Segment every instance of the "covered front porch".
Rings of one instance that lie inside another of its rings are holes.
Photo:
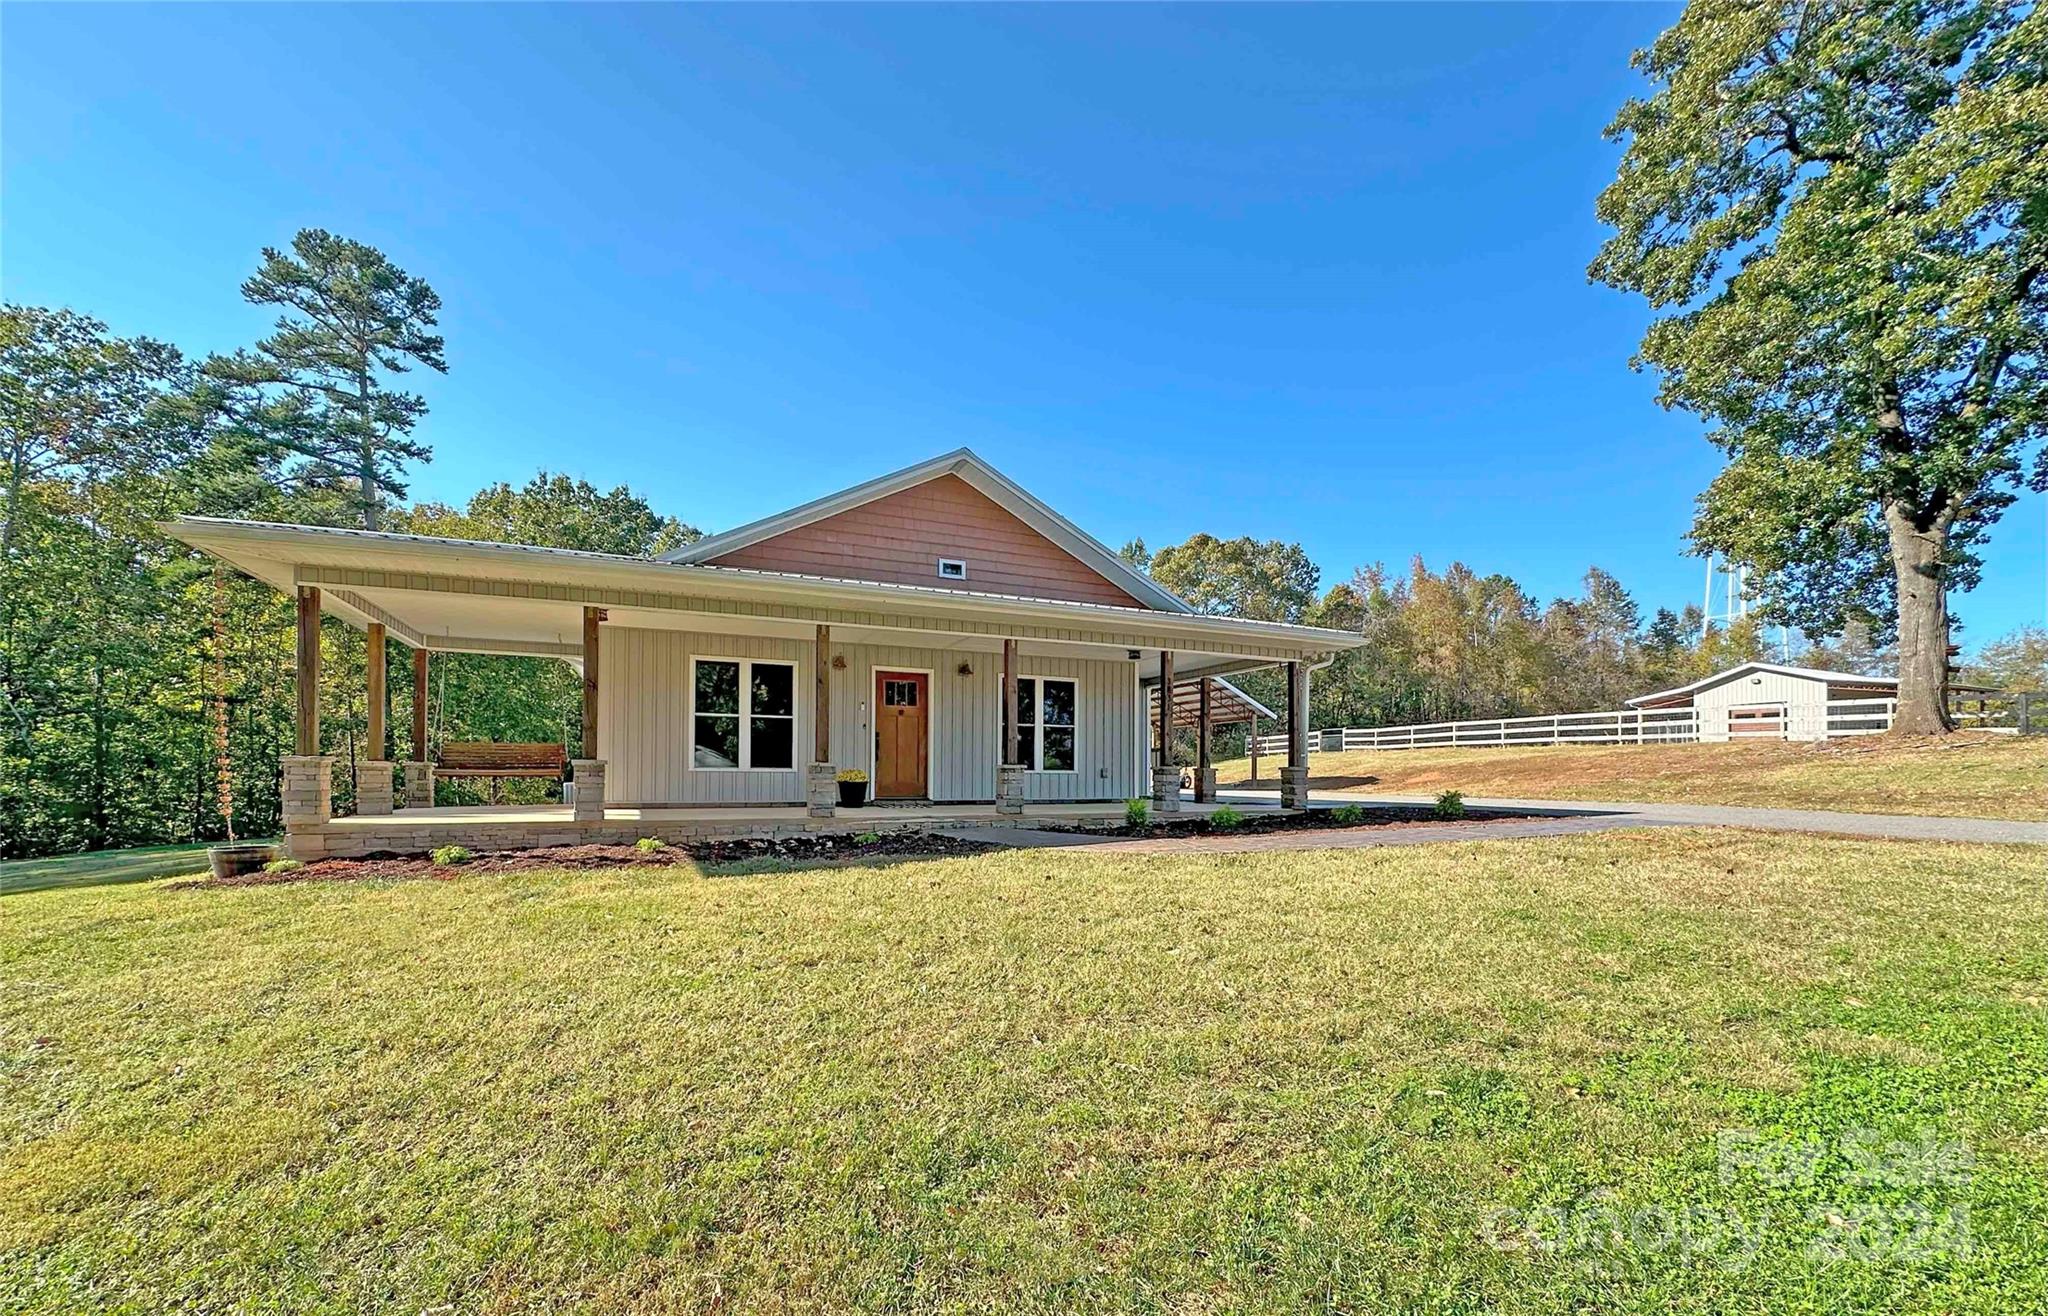
[[[1303,726],[1310,669],[1356,638],[1327,630],[1143,608],[1050,600],[384,533],[185,519],[171,527],[179,536],[298,598],[298,752],[285,759],[285,830],[296,859],[429,850],[451,844],[486,849],[831,831],[1120,821],[1127,799],[1148,797],[1159,814],[1183,810],[1173,723],[1190,722],[1203,732],[1243,700],[1217,678],[1269,666],[1286,668],[1289,724]],[[416,714],[400,791],[383,716],[388,641],[410,646],[417,689],[435,653],[470,652],[558,657],[581,670],[581,728],[551,755],[568,775],[563,804],[436,808],[434,754]],[[336,617],[369,633],[369,755],[356,762],[356,815],[336,818],[319,720],[322,616]],[[1283,805],[1299,805],[1306,792],[1306,744],[1295,744],[1283,776]],[[1213,776],[1198,753],[1194,808],[1210,809]]]

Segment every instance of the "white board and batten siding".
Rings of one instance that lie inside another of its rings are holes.
[[[1691,702],[1698,715],[1700,740],[1714,742],[1730,739],[1729,709],[1783,705],[1788,738],[1816,740],[1825,724],[1830,691],[1825,680],[1766,670],[1740,676],[1696,691]]]
[[[803,772],[812,744],[813,643],[806,641],[607,626],[601,652],[599,736],[607,767],[607,798],[619,804],[717,804],[796,803],[804,799]],[[830,650],[846,664],[829,672],[833,764],[872,772],[874,675],[877,670],[929,671],[930,795],[934,801],[988,801],[994,798],[1000,735],[1000,654],[952,649],[836,644]],[[783,659],[796,663],[798,765],[794,772],[695,770],[690,765],[690,662],[692,657]],[[1021,674],[1077,680],[1077,770],[1067,773],[1026,773],[1025,794],[1033,801],[1118,800],[1140,794],[1142,712],[1133,662],[1026,656],[1020,663]],[[971,676],[958,673],[962,661],[972,666]]]
[[[758,804],[803,801],[803,769],[813,746],[812,699],[813,645],[796,640],[607,626],[603,630],[600,652],[599,741],[606,768],[606,799],[618,804]],[[691,658],[771,658],[795,662],[796,766],[795,770],[698,770],[691,767]]]
[[[902,646],[833,645],[833,653],[845,658],[846,667],[831,671],[832,745],[835,765],[860,767],[872,776],[874,675],[875,671],[929,672],[930,795],[934,801],[993,801],[1000,748],[1000,654]],[[1076,771],[1065,773],[1026,773],[1025,792],[1030,801],[1122,800],[1136,793],[1137,751],[1131,728],[1137,693],[1133,662],[1026,656],[1020,658],[1020,675],[1075,679],[1077,683]],[[972,668],[971,676],[958,673],[963,661]]]

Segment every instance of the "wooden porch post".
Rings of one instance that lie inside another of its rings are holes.
[[[1198,685],[1198,744],[1196,790],[1196,799],[1201,802],[1212,801],[1215,791],[1215,771],[1212,760],[1212,678],[1202,677]]]
[[[1002,699],[1003,721],[1003,765],[1021,765],[1020,699],[1018,675],[1018,642],[1013,639],[1006,639],[1003,644],[1003,690]]]
[[[1304,723],[1306,704],[1304,685],[1305,667],[1300,661],[1287,663],[1287,709],[1289,722],[1287,764],[1294,769],[1307,767],[1306,729]]]
[[[1174,695],[1173,656],[1172,651],[1162,649],[1160,655],[1160,676],[1156,734],[1158,742],[1153,771],[1152,795],[1155,808],[1162,812],[1179,810],[1179,777],[1171,772],[1171,752],[1170,748]]]
[[[423,762],[429,760],[428,743],[429,653],[424,649],[415,649],[412,653],[412,685],[413,695],[411,729],[411,755],[413,760]]]
[[[296,631],[296,754],[303,757],[316,756],[320,753],[319,687],[321,660],[321,615],[320,590],[315,586],[300,585],[297,590]]]
[[[367,628],[366,677],[367,687],[367,736],[368,757],[374,761],[387,761],[387,641],[386,628],[383,623],[371,622]]]
[[[321,754],[320,711],[321,642],[321,595],[318,587],[301,585],[296,589],[295,753],[282,758],[281,810],[290,856],[303,860],[321,857],[325,852],[323,830],[332,818],[331,760]]]
[[[1287,808],[1303,808],[1307,801],[1308,755],[1306,721],[1308,714],[1308,664],[1298,660],[1287,664],[1287,680],[1288,744],[1287,765],[1281,772],[1281,805]]]
[[[996,788],[996,804],[999,812],[1014,815],[1023,813],[1025,770],[1022,760],[1019,677],[1019,645],[1015,639],[1004,639],[1002,649],[1000,762],[997,767]]]
[[[600,626],[607,616],[603,608],[585,606],[582,615],[582,696],[581,755],[573,764],[574,799],[573,816],[577,823],[603,823],[607,766],[602,759],[599,732],[601,653]]]
[[[830,738],[830,631],[827,625],[818,625],[815,630],[814,750],[813,763],[829,763],[831,759]]]
[[[600,649],[600,624],[605,618],[604,609],[586,606],[583,610],[582,645],[583,685],[581,747],[583,759],[595,761],[600,758],[598,724]]]

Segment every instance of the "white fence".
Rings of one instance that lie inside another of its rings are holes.
[[[1650,710],[1621,710],[1458,721],[1375,728],[1326,729],[1308,734],[1311,752],[1515,746],[1672,744],[1703,740],[1701,714],[1693,708]],[[1777,718],[1723,728],[1716,713],[1703,738],[1714,740],[1780,739],[1808,741],[1884,733],[1889,729],[1897,708],[1893,698],[1830,701],[1821,708],[1796,708]],[[1959,721],[1982,729],[2009,732],[2018,728],[1998,724],[2000,715],[1985,710],[1980,700],[1978,711],[1957,710]],[[1285,733],[1257,737],[1256,752],[1262,756],[1285,755],[1287,747]]]

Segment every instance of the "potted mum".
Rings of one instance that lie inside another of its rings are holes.
[[[857,769],[846,769],[836,774],[839,806],[847,808],[863,807],[867,801],[868,776],[864,771]]]

